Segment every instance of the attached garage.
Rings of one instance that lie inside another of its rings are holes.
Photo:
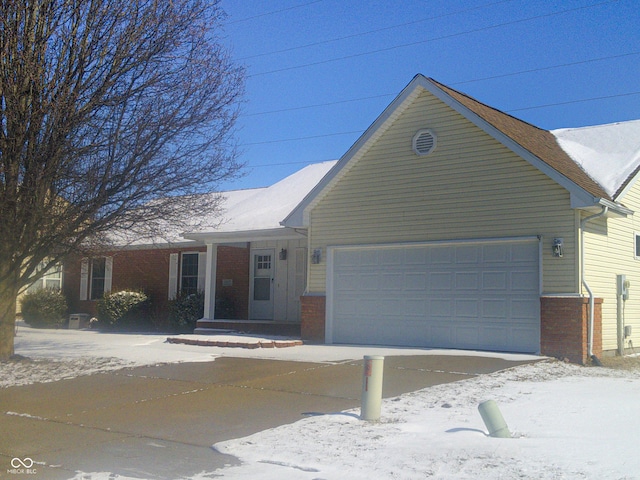
[[[526,352],[538,352],[540,347],[540,241],[537,237],[491,240],[334,247],[328,248],[327,270],[327,318],[326,343],[371,344]]]

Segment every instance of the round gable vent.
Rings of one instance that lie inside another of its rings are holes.
[[[422,156],[430,154],[435,149],[436,145],[436,135],[432,130],[428,129],[424,129],[418,131],[413,138],[413,149],[417,155],[421,155]]]

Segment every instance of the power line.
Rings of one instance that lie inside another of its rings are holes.
[[[462,32],[455,33],[432,38],[383,48],[340,57],[336,57],[320,61],[286,67],[274,70],[248,75],[247,78],[251,78],[261,76],[314,66],[376,54],[432,42],[490,30],[526,22],[555,16],[617,2],[618,0],[609,0],[607,1],[546,14],[539,15],[526,18],[473,29]]]
[[[295,107],[286,108],[282,109],[263,112],[260,112],[243,115],[244,117],[257,116],[278,113],[307,109],[328,106],[338,105],[362,101],[387,97],[394,95],[395,94],[381,94],[366,97],[362,97],[353,99],[342,100],[317,104]]]
[[[640,55],[640,52],[630,52],[616,55],[601,57],[566,63],[540,67],[484,77],[454,82],[449,85],[454,86],[514,76],[551,70],[553,69],[569,67],[602,61]],[[389,93],[349,99],[287,108],[253,113],[242,115],[246,117],[258,116],[323,107],[339,105],[394,96],[394,93]]]
[[[555,103],[524,107],[515,109],[503,110],[507,113],[545,108],[570,104],[584,103],[594,101],[604,100],[631,96],[640,95],[640,91],[630,92],[605,96],[595,97]],[[291,138],[258,142],[254,142],[242,144],[239,146],[250,146],[281,143],[299,141],[337,136],[358,134],[362,134],[363,130],[355,130],[357,131],[339,132],[311,136]],[[316,162],[308,162],[312,164]]]
[[[246,143],[239,145],[242,146],[249,146],[269,144],[297,141],[307,140],[337,136],[346,135],[361,134],[363,130],[355,130],[357,131],[341,132],[310,136],[293,138],[266,141]]]
[[[635,91],[637,92],[633,92],[611,95],[607,96],[593,97],[586,99],[574,100],[541,105],[526,107],[515,109],[506,110],[507,113],[530,110],[565,105],[569,104],[584,103],[594,101],[625,97],[630,96],[640,95],[640,91]]]
[[[457,11],[403,23],[367,31],[310,43],[306,44],[274,51],[256,54],[239,58],[239,61],[290,52],[293,51],[328,44],[381,32],[426,22],[460,14],[493,6],[514,1],[515,0],[503,0],[487,4]]]
[[[226,22],[227,25],[240,23],[252,20],[259,18],[276,14],[308,6],[313,4],[320,3],[325,0],[316,0],[310,2],[289,7],[278,10],[273,11],[260,14],[228,22]]]

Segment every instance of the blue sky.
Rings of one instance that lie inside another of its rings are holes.
[[[300,0],[222,0],[221,5],[228,15],[222,35],[235,60],[247,68],[246,94],[236,136],[247,167],[243,178],[220,185],[227,190],[270,185],[310,163],[340,158],[417,73],[432,77],[487,104],[545,129],[584,126],[640,119],[640,0],[432,0],[416,1]]]

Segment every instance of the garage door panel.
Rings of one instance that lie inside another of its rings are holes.
[[[479,276],[479,272],[459,272],[454,274],[455,282],[455,288],[458,290],[465,290],[478,291],[480,286]]]
[[[482,289],[486,291],[489,290],[495,290],[502,291],[506,290],[507,286],[507,274],[503,271],[490,271],[488,272],[482,272]]]
[[[482,309],[482,313],[481,315],[483,318],[490,319],[495,322],[506,323],[508,316],[509,310],[508,305],[508,301],[505,299],[481,299]]]
[[[425,313],[425,318],[431,318],[435,320],[442,319],[449,319],[453,316],[454,306],[450,299],[440,298],[442,299],[431,299],[428,303],[428,309]]]
[[[511,245],[509,249],[510,255],[510,263],[513,264],[519,263],[530,264],[532,258],[537,258],[538,254],[539,244],[534,242],[532,243],[520,243]]]
[[[455,348],[492,349],[510,351],[533,352],[539,351],[539,293],[538,242],[481,242],[464,245],[419,245],[333,249],[333,260],[330,320],[334,343],[361,343]]]
[[[405,283],[404,279],[404,275],[401,271],[396,273],[383,273],[382,278],[381,289],[384,291],[403,291]]]
[[[482,247],[482,259],[484,265],[495,264],[506,264],[509,260],[509,250],[505,249],[503,245],[488,245]]]
[[[425,291],[427,284],[427,272],[407,272],[404,276],[404,287],[405,291]]]
[[[455,252],[455,264],[459,265],[464,264],[478,264],[480,259],[480,254],[479,249],[475,246],[468,245],[470,246],[460,246],[456,247]]]
[[[454,277],[452,272],[434,272],[429,274],[429,282],[428,289],[431,291],[449,291],[453,288],[454,282]]]
[[[511,273],[511,280],[510,282],[512,291],[528,291],[537,290],[538,286],[538,281],[537,276],[535,271],[530,269],[526,270],[516,270]]]
[[[440,324],[430,326],[431,333],[430,340],[432,346],[436,347],[444,345],[451,345],[454,341],[454,339],[452,327]]]
[[[454,301],[455,305],[454,312],[454,316],[461,319],[470,318],[477,319],[479,315],[478,301],[474,299],[464,299],[456,298]]]
[[[395,265],[400,266],[404,264],[404,249],[388,249],[384,250],[380,256],[380,261],[381,265],[388,266],[386,267]]]
[[[455,343],[459,345],[462,348],[476,348],[480,345],[479,338],[479,327],[472,325],[460,325],[455,328]]]
[[[451,246],[438,246],[430,249],[425,249],[425,255],[428,259],[427,264],[434,265],[448,265],[452,262],[455,257],[455,248]]]

